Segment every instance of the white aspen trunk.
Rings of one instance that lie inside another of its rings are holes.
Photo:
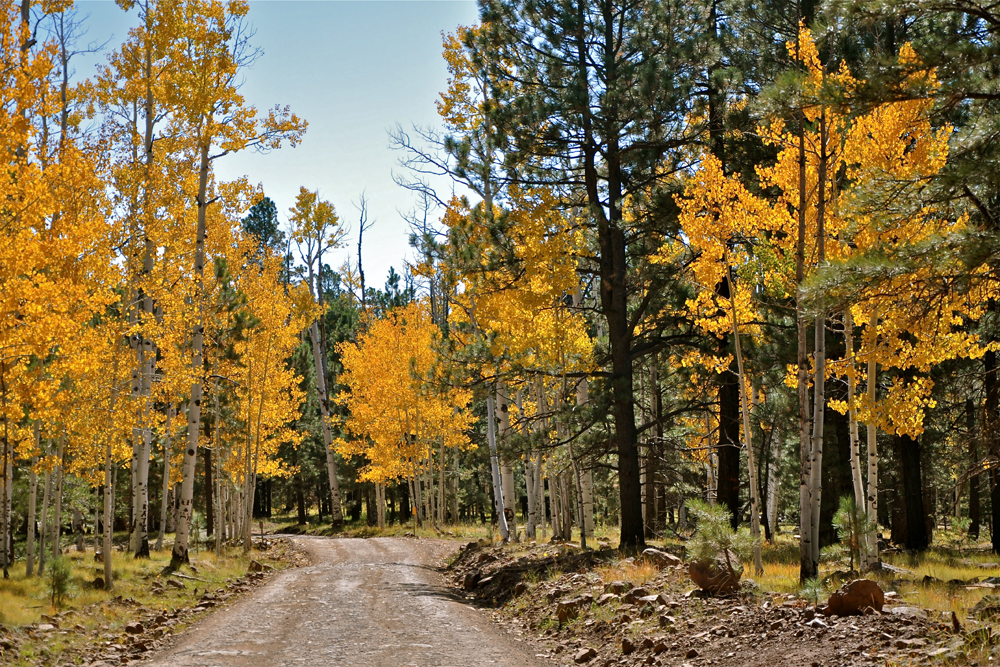
[[[132,538],[130,543],[134,557],[149,557],[148,526],[148,512],[149,504],[148,481],[151,450],[151,430],[148,425],[149,416],[148,399],[148,394],[145,394],[143,399],[147,406],[143,409],[145,426],[141,428],[141,436],[137,450],[136,469],[134,493],[135,504],[133,510]],[[144,391],[146,382],[143,377]]]
[[[867,513],[862,469],[856,403],[855,399],[856,365],[853,328],[854,328],[853,315],[849,305],[844,311],[845,343],[847,361],[849,422],[849,435],[851,458],[852,479],[856,508],[859,514],[863,515]],[[859,565],[862,572],[867,569],[868,561],[867,536],[863,536],[860,542]]]
[[[214,433],[213,444],[215,451],[214,461],[213,500],[215,520],[214,533],[215,551],[217,556],[221,556],[224,530],[220,528],[223,523],[223,507],[221,493],[222,450],[220,436],[220,412],[218,379],[214,384]]]
[[[505,517],[508,523],[507,529],[513,541],[518,541],[515,516],[516,502],[516,495],[513,471],[513,467],[509,459],[509,453],[505,453],[501,461],[501,487],[503,491],[503,505]],[[497,398],[499,430],[499,439],[505,449],[509,447],[510,429],[509,406],[506,391],[502,386],[498,385],[496,394]]]
[[[83,516],[82,511],[78,508],[73,508],[73,514],[72,523],[75,540],[75,547],[78,552],[84,552],[85,550],[83,535]]]
[[[584,528],[585,521],[584,518],[583,487],[583,482],[580,467],[577,462],[574,453],[572,443],[569,443],[568,448],[576,483],[577,499],[576,508],[577,506],[577,522],[580,527],[581,538],[580,545],[584,550],[588,547],[587,542],[587,534]]]
[[[199,176],[198,215],[194,264],[194,275],[197,288],[197,316],[192,333],[192,380],[188,410],[188,442],[184,454],[177,526],[171,559],[170,568],[175,570],[189,562],[188,550],[193,512],[193,496],[201,418],[201,404],[203,396],[204,297],[204,273],[208,170],[209,165],[208,144],[202,143]]]
[[[558,528],[559,519],[557,481],[554,472],[554,466],[553,459],[550,457],[545,463],[546,478],[548,482],[549,526],[553,540],[557,540],[559,535]]]
[[[587,539],[593,540],[594,534],[594,524],[593,477],[591,468],[587,468],[580,471],[580,489],[582,513],[581,531]],[[578,406],[583,407],[589,402],[589,385],[588,380],[584,378],[576,386],[576,400]]]
[[[386,507],[385,496],[385,484],[377,484],[377,494],[379,529],[383,531],[386,527],[386,522],[385,511]]]
[[[731,311],[731,316],[735,350],[736,354],[741,403],[744,441],[744,445],[747,451],[750,486],[751,537],[754,541],[753,550],[755,573],[759,576],[763,571],[760,536],[759,491],[756,463],[753,447],[750,420],[750,407],[746,389],[746,381],[735,299],[735,284],[731,267],[727,265]]]
[[[327,473],[330,489],[331,514],[334,527],[339,529],[343,524],[343,516],[341,508],[338,474],[329,417],[329,401],[323,363],[322,361],[318,321],[314,321],[310,328],[310,336],[312,344],[318,396],[320,405],[322,430],[326,455]]]
[[[423,525],[425,508],[422,490],[421,472],[417,464],[413,462],[413,483],[415,495],[414,511],[417,516],[417,525]]]
[[[48,542],[48,516],[49,504],[52,488],[52,474],[47,470],[44,475],[44,483],[40,532],[38,550],[39,555],[38,564],[38,575],[43,576],[46,560],[46,546]],[[49,440],[47,444],[45,455],[48,456],[51,449],[51,441]]]
[[[438,494],[437,498],[438,510],[438,525],[444,525],[446,521],[447,506],[446,501],[446,448],[442,440],[440,447],[440,464],[438,484]],[[384,485],[383,487],[383,501],[384,499]]]
[[[536,537],[537,513],[535,499],[535,483],[533,461],[534,452],[529,451],[524,458],[524,473],[527,501],[527,519],[525,527],[525,539],[533,541]],[[530,436],[530,428],[524,414],[522,389],[518,389],[515,395],[515,401],[519,416],[522,420],[524,436]]]
[[[561,481],[561,473],[550,471],[550,494],[552,502],[552,526],[553,538],[557,540],[562,540],[564,534],[563,493]]]
[[[503,495],[499,467],[495,431],[496,423],[494,407],[494,394],[491,390],[487,396],[487,437],[490,454],[491,472],[494,494],[495,506],[494,508],[498,516],[498,525],[503,542],[509,541],[510,537],[504,512]]]
[[[880,561],[877,529],[878,519],[878,464],[877,433],[874,419],[878,368],[875,357],[877,338],[877,313],[873,308],[869,324],[869,329],[872,340],[869,353],[867,387],[868,402],[871,415],[866,426],[868,467],[867,486],[867,502],[866,509],[871,521],[871,528],[866,537],[869,567],[877,565]]]
[[[95,494],[93,512],[93,546],[95,558],[100,551],[100,537],[98,528],[100,524],[101,496],[102,487],[98,484],[94,490]]]
[[[707,500],[711,507],[715,505],[717,498],[717,481],[715,471],[714,453],[711,442],[712,438],[711,425],[711,416],[709,412],[705,413],[707,453],[706,460],[707,490]]]
[[[170,481],[170,461],[172,450],[172,433],[171,424],[174,408],[172,403],[167,410],[163,444],[163,450],[164,464],[161,497],[160,521],[158,535],[154,549],[159,550],[163,549],[163,544],[168,514]]]
[[[114,485],[112,465],[112,444],[110,438],[105,449],[104,473],[103,519],[103,539],[102,552],[104,572],[105,591],[114,591],[112,573],[112,549],[114,512],[113,495]],[[112,405],[116,402],[113,398]]]
[[[147,288],[141,291],[141,306],[145,318],[139,331],[138,356],[139,439],[134,449],[135,460],[133,467],[133,523],[131,527],[130,548],[135,557],[149,557],[149,496],[148,479],[152,437],[151,420],[151,391],[156,355],[153,342],[146,334],[153,317],[153,300]],[[152,182],[154,131],[156,117],[152,46],[147,38],[145,43],[143,80],[145,84],[144,115],[144,162],[146,169],[144,188],[144,215],[147,224],[154,220],[154,215],[150,209],[151,189],[155,186]],[[146,229],[142,276],[147,280],[152,274],[157,250]]]
[[[536,539],[536,530],[537,512],[535,500],[536,495],[535,486],[533,457],[531,453],[524,460],[524,469],[528,507],[528,516],[525,528],[525,539],[532,540]]]
[[[416,529],[420,523],[419,514],[419,507],[417,499],[417,495],[415,489],[412,460],[410,463],[411,472],[407,477],[407,481],[413,521],[414,534],[416,534]]]
[[[545,540],[545,480],[542,471],[542,467],[544,456],[541,452],[537,452],[535,460],[535,512],[539,518],[535,528],[542,531],[542,539]]]
[[[451,498],[452,518],[452,522],[456,524],[459,522],[459,514],[460,510],[459,503],[460,473],[460,451],[458,447],[453,450],[454,471],[451,482],[452,490]]]
[[[821,474],[822,470],[825,405],[825,318],[819,315],[816,319],[815,351],[814,356],[815,361],[812,446],[810,473],[811,523],[811,552],[814,570],[818,572],[819,554],[819,537],[822,484]]]
[[[423,464],[423,473],[425,488],[425,508],[427,521],[432,526],[436,526],[434,507],[434,495],[433,476],[432,472],[433,466],[433,449],[428,454]]]
[[[26,576],[31,577],[34,573],[35,547],[35,533],[37,521],[36,513],[37,509],[37,495],[38,477],[35,468],[39,458],[33,455],[29,469],[29,493],[27,515],[28,513],[28,525],[26,551]],[[33,427],[34,451],[40,451],[40,427],[39,420],[35,419]]]
[[[780,451],[780,434],[772,434],[771,441],[769,472],[767,488],[767,512],[768,522],[773,536],[777,536],[778,530],[777,520],[779,477],[779,469],[777,463],[779,459]]]
[[[54,560],[61,556],[61,529],[64,470],[65,438],[65,430],[63,430],[58,441],[55,498],[55,508],[53,524],[53,542],[52,547]]]
[[[561,490],[561,502],[563,513],[562,529],[563,533],[562,537],[566,541],[572,540],[573,513],[573,509],[571,483],[571,475],[570,470],[566,469],[560,476],[562,481]]]

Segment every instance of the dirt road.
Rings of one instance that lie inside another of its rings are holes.
[[[488,615],[457,600],[435,568],[455,547],[454,543],[403,538],[339,539],[296,537],[295,542],[310,553],[314,565],[280,572],[268,584],[231,607],[214,614],[180,636],[174,645],[151,658],[153,667],[181,667],[386,666],[470,666],[539,667],[553,664],[535,656],[529,645],[520,644],[491,625]]]

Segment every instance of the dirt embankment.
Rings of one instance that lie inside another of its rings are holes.
[[[685,564],[655,566],[640,559],[614,562],[603,554],[585,558],[576,548],[538,545],[512,556],[507,549],[473,543],[464,548],[449,569],[452,584],[469,598],[503,605],[493,613],[494,620],[537,646],[540,653],[566,665],[668,665],[752,667],[913,664],[933,661],[937,664],[966,664],[985,657],[997,639],[988,623],[957,627],[949,616],[910,606],[893,597],[881,613],[842,617],[821,615],[819,607],[795,596],[768,594],[745,580],[740,594],[724,598],[702,597],[692,584]]]

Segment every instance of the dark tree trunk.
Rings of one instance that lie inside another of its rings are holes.
[[[969,441],[969,465],[972,473],[969,477],[969,524],[968,535],[971,540],[975,541],[979,539],[980,529],[980,496],[979,453],[978,442],[980,434],[976,433],[975,413],[976,409],[974,402],[970,398],[966,403],[967,428]]]
[[[305,496],[301,479],[297,479],[297,482],[295,486],[295,494],[297,510],[297,521],[298,525],[304,525],[307,519],[305,503]]]
[[[1000,454],[996,429],[998,401],[1000,397],[1000,384],[997,377],[997,356],[995,351],[989,350],[984,355],[984,375],[983,380],[985,395],[984,415],[982,427],[982,439],[989,454],[994,457]],[[998,479],[997,470],[993,467],[990,472],[991,492],[991,536],[992,548],[995,553],[1000,554],[1000,487],[997,483]],[[996,311],[996,302],[991,299],[988,304],[987,311]]]
[[[717,479],[717,501],[728,508],[731,516],[731,524],[734,529],[738,526],[740,503],[739,489],[740,477],[740,457],[739,436],[740,422],[739,403],[740,399],[737,375],[728,372],[719,375],[719,435],[717,453],[718,462]]]
[[[928,549],[929,541],[926,526],[921,469],[920,443],[917,439],[907,435],[897,435],[896,439],[903,494],[902,500],[906,517],[906,533],[903,543],[907,549],[919,551]]]

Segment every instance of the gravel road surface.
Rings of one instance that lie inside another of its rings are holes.
[[[539,667],[552,664],[492,625],[487,614],[463,603],[446,584],[436,569],[457,546],[451,542],[409,538],[338,539],[295,536],[295,542],[309,553],[314,564],[281,572],[268,583],[239,602],[206,618],[187,631],[170,647],[151,657],[153,667],[192,667],[377,666],[463,667],[493,665],[508,667]]]

